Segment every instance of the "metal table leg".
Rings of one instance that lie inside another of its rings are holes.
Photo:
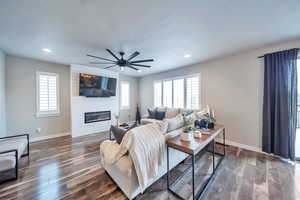
[[[213,175],[215,172],[215,140],[213,140],[213,153],[212,151],[213,159]]]
[[[170,171],[169,166],[169,146],[167,146],[167,187],[169,190],[169,173],[170,175],[169,169]]]
[[[193,196],[193,200],[195,200],[195,180],[194,182],[195,174],[195,156],[196,155],[192,154],[192,188]]]
[[[226,146],[225,141],[225,127],[223,130],[223,143],[224,153],[223,151],[224,155],[224,157],[226,153],[225,146]]]

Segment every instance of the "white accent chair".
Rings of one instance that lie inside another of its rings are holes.
[[[29,134],[21,134],[23,135],[18,135],[3,137],[0,138],[0,183],[3,183],[8,181],[15,180],[18,178],[18,162],[21,157],[25,156],[29,156]],[[5,179],[5,178],[10,171],[14,170],[15,175],[14,177]]]

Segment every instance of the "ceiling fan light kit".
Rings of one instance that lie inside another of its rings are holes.
[[[142,63],[147,62],[151,62],[155,61],[152,59],[136,60],[132,60],[136,57],[141,54],[137,51],[136,51],[130,55],[126,60],[124,57],[125,53],[123,52],[119,52],[120,56],[121,57],[116,56],[111,50],[107,49],[106,50],[107,52],[112,55],[113,59],[102,58],[102,57],[87,54],[88,57],[90,57],[102,60],[104,62],[89,62],[92,64],[100,64],[109,65],[103,68],[105,69],[112,68],[117,66],[121,68],[119,69],[122,71],[124,71],[125,67],[141,72],[140,67],[147,68],[151,68],[151,66],[149,65],[145,65]]]

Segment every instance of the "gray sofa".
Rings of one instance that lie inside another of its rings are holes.
[[[25,156],[29,156],[29,135],[27,134],[21,134],[23,135],[18,135],[3,137],[0,138],[0,183],[3,183],[12,180],[16,180],[18,177],[18,162],[21,157]],[[7,175],[12,171],[14,172],[14,176],[12,177]]]

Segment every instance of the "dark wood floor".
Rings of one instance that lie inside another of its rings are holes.
[[[61,199],[78,199],[82,200],[107,199],[117,200],[126,198],[101,167],[99,157],[99,145],[103,139],[107,137],[103,134],[95,134],[73,139],[70,137],[63,137],[36,143],[31,145],[31,151],[30,160],[22,157],[19,180],[0,185],[0,199],[44,200]],[[205,199],[239,199],[243,200],[254,199],[265,200],[263,199],[281,200],[300,199],[300,168],[299,164],[295,166],[282,161],[276,158],[253,152],[239,149],[232,147],[228,147],[226,156],[217,174],[216,178],[211,186]],[[177,199],[166,190],[166,179],[162,178],[149,188],[141,195],[136,199]],[[197,162],[197,169],[205,168],[209,171],[211,158],[205,154],[202,159],[206,159],[206,162]],[[184,193],[188,193],[190,180],[187,180],[182,182],[178,190]],[[173,176],[180,173],[185,168],[189,161],[187,161],[172,171]],[[197,172],[203,173],[203,169]]]

